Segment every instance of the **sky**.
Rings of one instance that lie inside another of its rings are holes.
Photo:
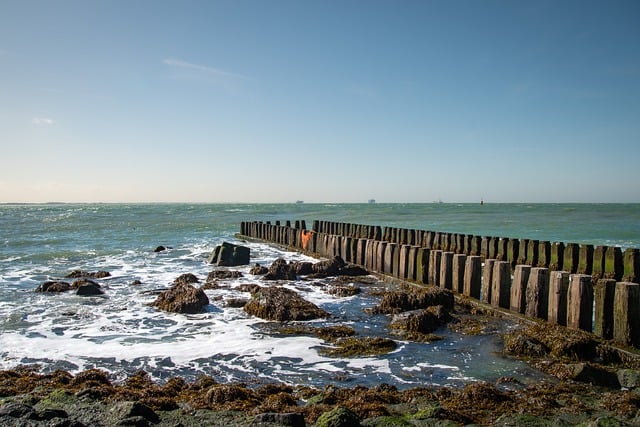
[[[57,0],[0,0],[0,202],[228,202],[232,203],[343,202],[433,202],[640,202],[640,1],[530,0],[356,0],[179,0]]]

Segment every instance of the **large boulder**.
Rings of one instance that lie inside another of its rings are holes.
[[[244,307],[245,312],[266,320],[282,321],[311,320],[319,318],[325,318],[329,316],[327,312],[301,297],[295,291],[280,287],[258,287],[252,294],[252,298]]]
[[[315,263],[312,268],[313,272],[316,277],[336,276],[345,265],[344,260],[338,256],[334,256],[333,258]]]
[[[105,294],[102,290],[100,285],[94,281],[89,279],[83,278],[82,279],[78,279],[73,282],[72,287],[74,289],[76,289],[76,294],[80,296],[92,296]]]
[[[288,264],[284,258],[278,258],[273,262],[269,268],[267,273],[263,277],[264,280],[296,280],[297,276],[296,267],[294,264]]]
[[[179,313],[187,313],[191,314],[200,312],[210,303],[208,298],[202,289],[198,289],[189,284],[183,283],[178,283],[168,290],[160,293],[152,305],[164,311]]]
[[[215,248],[207,261],[211,264],[215,264],[219,266],[236,266],[249,264],[250,256],[250,248],[243,246],[236,245],[226,242],[224,242]]]

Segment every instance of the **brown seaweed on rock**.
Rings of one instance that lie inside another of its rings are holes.
[[[369,310],[370,314],[396,314],[402,312],[414,310],[425,309],[431,306],[441,305],[450,311],[454,306],[454,294],[449,290],[433,286],[420,287],[414,286],[406,290],[392,291],[383,292],[381,301],[379,305]]]

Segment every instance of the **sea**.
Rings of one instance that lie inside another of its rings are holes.
[[[523,362],[501,355],[500,333],[465,335],[444,327],[435,332],[443,339],[420,343],[405,341],[395,335],[397,349],[385,355],[361,357],[332,357],[323,352],[330,344],[315,336],[282,334],[276,324],[250,316],[241,309],[227,306],[226,300],[250,296],[237,288],[243,284],[264,284],[260,277],[249,274],[250,267],[257,263],[267,266],[279,257],[291,261],[318,261],[305,255],[259,242],[243,241],[238,235],[241,221],[304,221],[309,229],[315,220],[399,227],[487,236],[511,237],[636,248],[640,247],[640,204],[466,204],[444,203],[406,204],[365,203],[361,204],[54,204],[0,204],[0,370],[29,365],[46,373],[60,368],[75,373],[90,368],[104,369],[118,381],[142,369],[161,382],[177,375],[192,381],[205,374],[219,381],[255,384],[278,382],[323,387],[329,384],[374,386],[383,382],[401,388],[430,385],[459,387],[474,381],[494,381],[502,377],[516,378],[521,384],[539,380],[543,375]],[[163,312],[151,306],[160,291],[169,288],[179,275],[191,272],[203,282],[215,267],[206,262],[213,249],[224,241],[250,247],[251,265],[230,268],[242,272],[242,277],[224,282],[220,288],[205,291],[211,302],[203,313],[186,315]],[[312,326],[349,325],[361,336],[389,337],[389,316],[368,314],[366,310],[378,304],[380,292],[394,285],[376,281],[360,285],[362,293],[346,298],[331,295],[321,283],[303,280],[283,284],[332,314],[330,318],[308,322]],[[74,292],[55,294],[35,293],[35,289],[45,281],[62,280],[73,270],[108,271],[111,276],[97,280],[105,295],[90,297],[77,296]],[[153,252],[160,244],[170,249],[162,252]]]

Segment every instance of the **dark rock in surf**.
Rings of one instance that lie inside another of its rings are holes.
[[[249,264],[250,256],[250,249],[244,246],[236,245],[227,242],[223,242],[220,246],[215,247],[208,260],[208,263],[220,266],[236,266]]]
[[[194,275],[190,273],[186,273],[179,276],[175,279],[173,283],[176,284],[186,284],[199,283],[199,279]]]
[[[342,267],[339,271],[339,275],[344,276],[364,276],[369,275],[369,272],[365,269],[357,265],[353,264],[346,264],[346,265]]]
[[[292,265],[292,266],[295,270],[297,275],[308,275],[313,273],[313,263],[309,262],[294,262],[290,264]]]
[[[361,293],[361,288],[357,286],[343,285],[336,285],[329,287],[328,294],[334,295],[338,297],[348,297],[356,295]]]
[[[314,277],[320,277],[335,276],[339,274],[340,269],[344,267],[345,263],[343,259],[338,256],[336,256],[331,259],[318,262],[314,264],[312,269],[313,271]]]
[[[310,320],[329,317],[329,313],[321,309],[314,304],[302,298],[295,291],[280,287],[262,287],[255,290],[252,294],[252,298],[244,307],[245,312],[260,318],[267,320],[281,321]]]
[[[295,266],[287,263],[285,259],[279,258],[273,262],[269,268],[268,273],[264,275],[263,280],[296,280],[297,276]]]
[[[264,275],[268,273],[269,269],[266,267],[260,265],[260,264],[257,263],[250,269],[249,274],[256,275]]]
[[[243,275],[240,271],[226,270],[220,269],[218,270],[214,270],[208,273],[207,277],[206,282],[211,282],[216,280],[220,280],[235,279],[243,277]]]
[[[81,278],[90,278],[97,279],[101,278],[110,277],[111,275],[109,272],[100,270],[96,272],[88,272],[81,270],[74,270],[65,277],[67,278],[72,278],[76,279]]]
[[[100,285],[94,282],[86,283],[79,286],[76,291],[76,295],[83,296],[89,296],[104,295],[104,291],[101,290]]]
[[[162,245],[158,245],[153,251],[155,253],[157,253],[165,251],[172,248],[169,247],[166,247]]]
[[[175,285],[168,290],[160,293],[152,305],[155,307],[165,311],[179,313],[185,313],[192,314],[200,312],[210,303],[208,298],[202,289],[198,289],[186,283],[181,283]]]
[[[59,293],[68,291],[71,289],[71,285],[69,283],[62,281],[47,281],[40,285],[36,288],[35,292],[40,292]]]

